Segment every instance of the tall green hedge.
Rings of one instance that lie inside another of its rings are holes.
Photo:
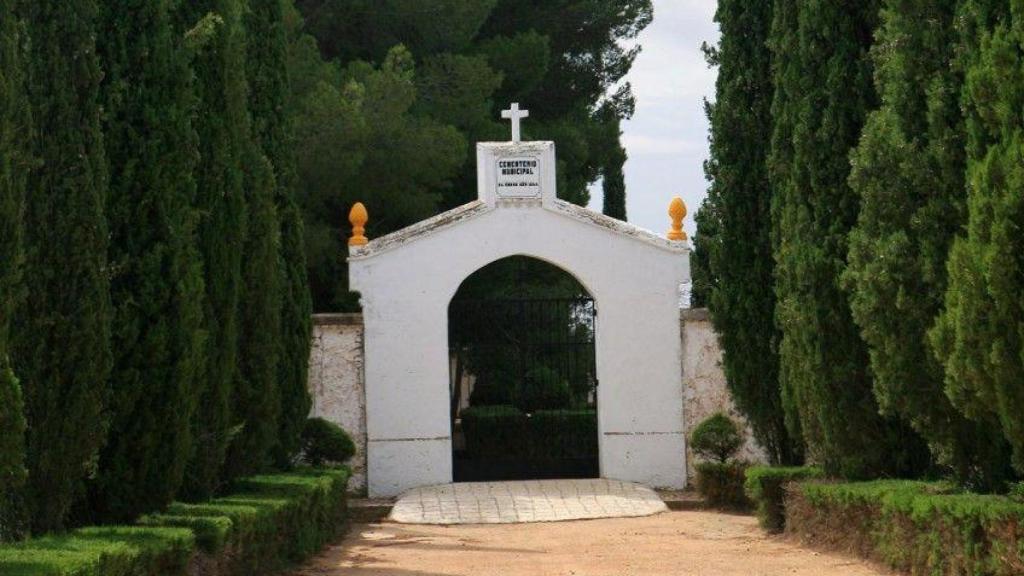
[[[175,2],[131,2],[109,1],[102,3],[99,52],[103,66],[104,133],[111,180],[107,208],[110,237],[110,289],[114,304],[113,329],[114,368],[111,375],[110,436],[101,456],[92,502],[97,519],[107,522],[122,522],[168,505],[178,493],[193,446],[191,426],[201,388],[203,368],[202,298],[204,291],[199,255],[195,247],[195,181],[192,176],[197,160],[191,75],[182,33],[175,25]]]
[[[772,22],[773,2],[751,2],[747,0],[721,0],[715,18],[722,32],[718,47],[706,48],[709,63],[718,67],[715,102],[707,107],[711,127],[710,157],[705,167],[712,189],[701,209],[701,254],[715,280],[706,298],[723,350],[723,366],[730,391],[739,410],[745,415],[755,436],[773,463],[795,463],[802,457],[798,439],[794,440],[786,428],[779,379],[779,342],[782,336],[775,322],[776,297],[773,287],[774,263],[771,240],[771,211],[772,189],[769,184],[767,159],[772,138],[772,57],[766,46]],[[714,238],[704,238],[708,233],[707,219],[714,219],[718,231]],[[702,244],[711,241],[715,248],[705,251]]]
[[[21,52],[24,39],[14,8],[14,0],[0,0],[0,541],[17,537],[20,523],[15,513],[16,500],[25,480],[25,432],[24,405],[20,384],[10,367],[9,352],[9,332],[11,316],[23,293],[20,278],[22,258],[22,223],[27,160],[23,144],[26,135],[28,111],[24,93]]]
[[[811,461],[820,462],[829,473],[855,478],[916,472],[924,449],[911,431],[894,419],[880,418],[874,395],[868,355],[839,280],[846,266],[847,234],[856,222],[860,198],[848,185],[850,151],[859,136],[868,111],[877,105],[868,53],[877,19],[879,1],[848,3],[830,2],[809,4],[792,0],[779,0],[776,9],[769,46],[773,50],[775,91],[772,113],[775,121],[770,162],[776,267],[777,321],[783,337],[780,342],[780,378],[791,434],[802,433]]]
[[[27,422],[27,465],[31,479],[26,494],[35,533],[64,528],[70,507],[83,492],[85,479],[96,472],[97,455],[108,430],[105,402],[109,396],[108,377],[111,362],[108,234],[105,213],[107,177],[101,122],[100,85],[102,74],[96,48],[98,5],[94,0],[39,0],[19,4],[31,41],[26,63],[33,130],[30,148],[38,167],[28,177],[24,216],[25,286],[30,286],[24,303],[15,314],[12,355],[14,369],[23,385]]]
[[[250,0],[246,27],[250,38],[259,39],[248,43],[248,68],[254,137],[272,165],[276,185],[274,199],[280,226],[280,355],[277,380],[281,405],[278,435],[274,458],[279,466],[289,466],[298,452],[303,428],[311,407],[311,399],[308,390],[308,365],[312,333],[312,302],[306,268],[305,235],[301,212],[296,201],[296,166],[288,109],[291,91],[288,70],[288,40],[281,0]]]
[[[187,468],[183,497],[190,499],[208,499],[221,487],[226,453],[235,429],[232,406],[233,395],[239,378],[238,351],[242,253],[246,218],[243,186],[242,153],[246,146],[247,96],[244,69],[244,47],[241,42],[240,9],[237,0],[204,0],[181,3],[181,19],[193,27],[192,68],[195,78],[196,107],[195,128],[198,136],[200,161],[193,172],[197,183],[198,243],[203,260],[205,292],[203,318],[206,335],[205,370],[200,376],[202,392],[192,427],[196,447]]]
[[[944,391],[944,370],[928,344],[927,334],[942,306],[947,283],[946,262],[952,240],[966,218],[964,124],[961,112],[961,92],[964,80],[957,33],[957,2],[946,0],[909,1],[886,0],[881,13],[881,24],[872,53],[876,68],[875,80],[883,104],[869,116],[859,145],[852,156],[851,186],[861,199],[859,219],[850,234],[850,263],[843,278],[851,293],[852,313],[869,348],[875,395],[884,413],[906,419],[929,443],[938,462],[951,466],[961,481],[982,488],[998,487],[1008,476],[1008,452],[997,425],[985,414],[976,421],[967,419],[950,402]]]
[[[954,242],[948,262],[949,286],[944,298],[945,308],[931,337],[945,371],[946,392],[957,407],[976,420],[997,418],[1013,452],[1013,463],[1018,472],[1024,474],[1024,333],[1020,330],[1024,312],[1024,263],[1019,255],[1024,251],[1024,165],[1021,161],[1024,150],[1024,9],[1019,2],[964,0],[959,21],[964,34],[964,72],[966,81],[963,93],[967,133],[967,225]]]

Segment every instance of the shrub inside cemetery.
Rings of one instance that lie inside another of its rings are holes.
[[[314,466],[320,466],[326,463],[343,464],[355,455],[356,446],[349,434],[338,425],[320,418],[310,418],[305,421],[300,440],[301,452],[305,461]]]

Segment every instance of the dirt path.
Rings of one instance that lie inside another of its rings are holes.
[[[885,573],[852,558],[813,552],[781,539],[764,536],[752,517],[702,512],[673,512],[651,517],[534,524],[471,526],[415,526],[392,524],[355,525],[346,539],[293,575],[297,576],[704,576],[879,576]]]

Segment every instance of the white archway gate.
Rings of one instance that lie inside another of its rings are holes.
[[[574,275],[597,302],[596,340],[600,474],[606,478],[639,482],[656,487],[683,488],[686,480],[679,302],[679,287],[689,279],[689,249],[686,242],[670,241],[643,230],[565,202],[556,198],[555,150],[552,142],[478,144],[478,200],[390,235],[349,248],[350,286],[361,294],[365,327],[365,358],[368,488],[371,497],[394,496],[410,488],[452,482],[452,441],[449,389],[448,306],[463,280],[486,265],[509,256],[528,256],[548,262]]]

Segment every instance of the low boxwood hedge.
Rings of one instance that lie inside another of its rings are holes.
[[[528,420],[529,457],[537,459],[588,458],[596,457],[598,451],[597,418],[595,410],[589,409],[579,410],[541,410],[533,413]]]
[[[696,465],[697,477],[697,489],[703,498],[706,504],[712,507],[734,510],[744,510],[749,508],[750,503],[744,492],[744,474],[747,464],[739,462],[701,462]]]
[[[524,446],[526,415],[512,405],[484,406],[473,406],[462,411],[461,416],[462,429],[466,443],[466,451],[472,458],[488,458],[517,456],[521,455]]]
[[[855,483],[800,482],[787,487],[786,530],[807,542],[856,553],[887,564],[895,569],[913,574],[944,575],[1010,576],[1024,574],[1024,504],[1003,496],[960,493],[949,484],[889,480]]]
[[[747,497],[754,503],[761,526],[770,532],[777,533],[783,531],[785,526],[785,486],[791,482],[812,479],[823,478],[824,474],[822,470],[812,467],[782,467],[754,466],[747,469],[744,487]]]
[[[174,503],[163,513],[141,517],[135,527],[83,528],[66,535],[40,538],[17,544],[0,547],[0,574],[15,576],[178,576],[192,573],[217,576],[267,574],[309,557],[340,534],[345,529],[347,484],[350,474],[348,468],[299,470],[289,473],[250,477],[238,481],[229,496],[198,504]]]

